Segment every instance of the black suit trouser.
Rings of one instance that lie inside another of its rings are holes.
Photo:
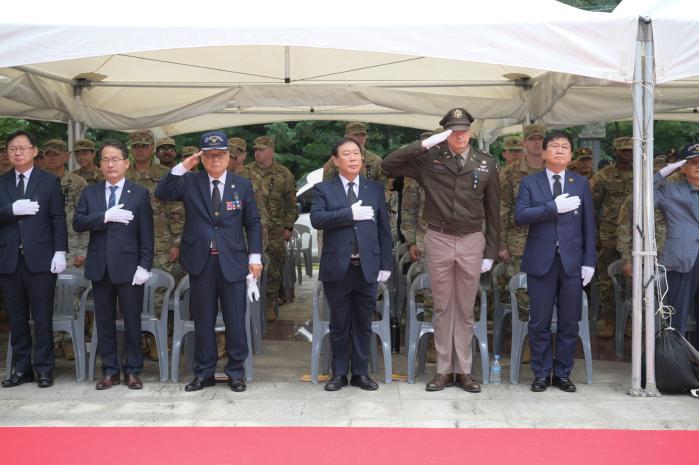
[[[35,340],[34,349],[34,369],[39,373],[53,374],[54,365],[53,326],[52,322],[56,275],[50,272],[32,273],[27,267],[23,256],[20,252],[17,269],[11,274],[0,274],[0,282],[5,300],[10,325],[14,372],[25,373],[31,370],[32,364],[32,337],[29,324],[30,316],[34,323]]]
[[[143,369],[143,357],[141,343],[141,317],[143,302],[144,285],[136,286],[129,283],[113,284],[106,271],[101,281],[92,281],[95,306],[95,318],[97,326],[98,348],[102,363],[102,371],[104,376],[118,375],[120,371],[117,348],[116,325],[116,311],[117,299],[123,315],[125,330],[124,344],[125,360],[121,370],[125,375],[132,374],[138,375]]]
[[[699,321],[699,286],[699,254],[698,252],[693,267],[686,273],[671,271],[667,272],[668,291],[667,294],[667,304],[673,306],[675,311],[672,317],[672,326],[676,328],[683,336],[686,330],[688,315],[693,312],[695,321]],[[694,343],[695,347],[699,347],[699,333],[696,333]]]
[[[225,325],[225,346],[228,360],[223,372],[230,378],[242,378],[244,374],[244,363],[248,355],[247,333],[245,329],[246,301],[246,281],[230,282],[225,280],[219,263],[220,255],[209,255],[202,272],[197,276],[190,275],[191,309],[195,323],[194,376],[204,378],[214,377],[218,357],[217,351],[215,329],[220,300],[222,315]]]
[[[350,353],[350,340],[351,342],[351,371],[353,375],[368,375],[368,359],[372,320],[372,316],[376,306],[377,282],[370,283],[365,280],[361,267],[350,264],[342,281],[329,281],[323,282],[324,291],[330,307],[330,335],[332,351],[332,367],[333,375],[338,376],[347,375],[349,371]]]

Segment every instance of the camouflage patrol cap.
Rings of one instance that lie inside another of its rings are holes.
[[[679,159],[682,160],[682,159],[687,160],[693,159],[699,157],[699,143],[691,143],[686,145],[681,149]]]
[[[618,137],[613,140],[613,148],[616,150],[633,150],[633,139],[630,137]]]
[[[154,145],[154,136],[150,130],[139,130],[133,132],[129,134],[130,144],[132,146],[137,144]]]
[[[53,151],[58,153],[62,153],[67,152],[67,143],[60,139],[50,139],[43,144],[42,149],[44,153],[49,151]]]
[[[182,157],[187,157],[199,152],[199,148],[198,147],[190,146],[185,146],[182,150],[181,155],[182,153]]]
[[[93,141],[88,139],[80,139],[75,142],[73,146],[73,151],[84,150],[88,150],[95,151],[95,145]]]
[[[176,145],[175,140],[169,137],[164,137],[158,139],[155,145],[156,145],[156,149],[164,145],[170,145],[174,147],[176,147]]]
[[[546,129],[545,125],[537,124],[533,124],[529,125],[525,125],[523,128],[523,136],[525,140],[533,136],[537,135],[542,137],[546,137]]]
[[[263,149],[270,148],[274,149],[274,146],[275,142],[273,137],[269,136],[260,136],[254,140],[254,149]]]
[[[522,138],[518,136],[509,136],[504,139],[503,143],[504,149],[510,151],[523,150]]]
[[[587,158],[593,158],[592,152],[590,148],[586,147],[579,147],[574,151],[573,160],[577,160]]]
[[[229,138],[228,141],[229,150],[232,151],[246,151],[247,147],[246,141],[241,138],[235,137],[233,138]]]
[[[346,134],[359,134],[361,133],[366,134],[367,132],[367,124],[362,122],[348,122],[346,125]]]
[[[445,130],[449,129],[456,130],[466,130],[470,129],[471,124],[474,120],[471,114],[463,108],[455,108],[450,110],[440,121],[439,123]]]

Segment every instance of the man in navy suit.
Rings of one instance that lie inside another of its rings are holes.
[[[531,352],[531,365],[535,378],[531,386],[533,392],[543,392],[551,383],[566,392],[575,392],[576,387],[569,377],[573,364],[578,335],[578,323],[581,317],[582,289],[592,278],[596,261],[595,252],[595,225],[592,198],[587,179],[565,168],[571,163],[573,146],[572,139],[566,132],[555,130],[546,135],[543,144],[546,169],[522,179],[516,204],[515,219],[518,225],[529,224],[528,234],[520,270],[527,274],[527,282],[531,305],[528,329]],[[557,309],[556,354],[552,353],[551,323],[554,305]]]
[[[245,391],[244,362],[248,354],[247,336],[245,331],[246,297],[246,279],[257,281],[261,273],[262,236],[260,221],[252,185],[250,181],[227,170],[229,157],[227,136],[221,131],[210,131],[201,136],[201,151],[185,159],[173,168],[167,176],[161,179],[155,191],[155,196],[165,201],[183,201],[186,213],[181,248],[181,263],[189,274],[192,306],[195,324],[195,360],[193,381],[185,386],[185,391],[197,391],[213,385],[217,358],[215,326],[220,300],[222,314],[225,324],[225,344],[228,361],[224,369],[229,378],[229,387],[235,392]],[[202,158],[205,171],[191,172],[199,163]]]
[[[52,321],[56,276],[66,269],[65,255],[68,249],[64,204],[59,178],[34,166],[34,160],[38,153],[36,140],[32,134],[24,131],[17,131],[7,138],[7,147],[10,162],[15,168],[0,177],[0,260],[0,281],[9,317],[13,352],[13,374],[1,383],[3,387],[13,387],[35,379],[32,367],[32,341],[29,324],[30,314],[34,322],[35,338],[33,362],[37,374],[39,387],[53,386],[54,353]]]
[[[336,391],[349,384],[368,390],[377,390],[379,385],[368,376],[368,356],[372,317],[376,304],[377,282],[385,282],[390,276],[392,268],[392,240],[383,185],[359,175],[362,168],[362,149],[357,142],[350,138],[343,138],[333,146],[331,159],[340,173],[331,179],[315,185],[310,217],[313,227],[324,231],[319,277],[323,283],[324,291],[331,309],[330,334],[333,359],[332,364],[333,375],[324,388],[328,391]],[[352,378],[348,384],[348,377],[351,341],[351,366]]]
[[[73,221],[73,227],[78,232],[90,231],[90,235],[85,268],[85,278],[92,280],[99,350],[102,363],[103,378],[96,384],[96,390],[105,390],[120,382],[120,369],[117,354],[116,331],[116,308],[117,298],[124,317],[126,359],[123,366],[124,382],[129,389],[141,389],[143,385],[139,377],[143,364],[141,341],[141,317],[143,301],[143,285],[149,277],[154,255],[154,238],[153,215],[148,190],[124,178],[129,166],[128,152],[124,144],[115,140],[105,141],[100,150],[100,169],[106,181],[87,186],[80,197]]]

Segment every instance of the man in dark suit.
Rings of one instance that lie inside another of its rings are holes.
[[[124,374],[124,383],[131,389],[141,389],[143,385],[139,377],[143,364],[141,341],[141,317],[143,302],[143,285],[149,277],[154,255],[154,238],[153,215],[148,190],[124,178],[129,166],[128,151],[123,143],[113,140],[104,142],[100,150],[100,169],[106,181],[92,184],[85,188],[81,196],[74,216],[73,227],[78,232],[90,231],[90,235],[84,276],[92,281],[100,356],[102,361],[103,378],[96,384],[96,390],[105,390],[120,382],[120,369],[117,354],[116,331],[116,308],[117,298],[124,317],[126,361],[121,369]]]
[[[331,309],[330,324],[330,335],[333,358],[332,363],[333,376],[325,386],[325,390],[336,391],[349,384],[365,390],[377,390],[379,385],[368,376],[368,356],[372,317],[376,304],[377,282],[385,282],[390,276],[392,268],[392,240],[383,185],[359,175],[362,168],[362,150],[358,143],[350,138],[343,138],[333,146],[331,159],[340,173],[329,180],[315,185],[310,217],[313,227],[324,231],[319,277],[323,283],[324,291]],[[351,365],[352,379],[348,381],[350,342],[351,346]]]
[[[32,367],[32,341],[29,324],[30,314],[34,322],[35,338],[33,362],[37,374],[39,387],[52,387],[54,362],[52,318],[56,276],[66,269],[65,255],[68,249],[64,204],[59,178],[34,166],[34,159],[38,153],[37,144],[33,135],[24,131],[17,131],[8,137],[7,146],[10,162],[15,168],[0,177],[0,260],[0,281],[9,317],[13,352],[13,374],[1,383],[3,387],[13,387],[35,379]]]
[[[578,335],[578,323],[581,316],[582,288],[592,280],[596,259],[594,209],[588,179],[566,168],[571,162],[573,145],[571,137],[565,132],[556,130],[548,133],[544,140],[545,170],[522,179],[516,204],[515,219],[518,225],[529,224],[528,234],[520,270],[527,274],[528,293],[531,305],[528,329],[531,352],[531,364],[535,378],[531,386],[533,392],[543,392],[551,383],[566,392],[575,392],[576,388],[569,377],[573,364]],[[556,354],[552,355],[552,339],[550,331],[554,304],[557,310]]]
[[[227,136],[221,131],[210,131],[201,136],[201,151],[185,159],[173,168],[167,176],[161,179],[155,191],[155,196],[165,201],[183,201],[186,213],[181,248],[181,262],[190,277],[192,307],[195,321],[195,360],[193,381],[185,386],[185,391],[197,391],[213,385],[217,358],[215,324],[220,300],[222,313],[226,328],[225,336],[228,361],[225,368],[231,390],[242,393],[246,388],[243,365],[248,353],[247,339],[245,329],[246,299],[246,278],[258,280],[261,274],[262,232],[252,182],[227,170],[229,157]],[[191,172],[198,164],[202,158],[205,171]]]

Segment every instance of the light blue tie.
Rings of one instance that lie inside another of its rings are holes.
[[[118,186],[109,186],[110,192],[111,190],[108,203],[108,208],[113,208],[116,204],[116,198],[115,194],[117,189],[118,189]]]

